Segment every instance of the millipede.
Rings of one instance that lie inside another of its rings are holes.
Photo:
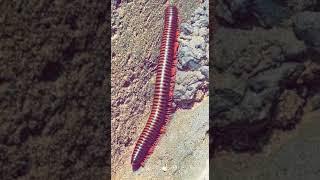
[[[159,140],[160,134],[164,133],[164,127],[170,118],[172,112],[172,108],[173,94],[176,70],[177,59],[176,57],[178,46],[177,38],[179,34],[178,27],[178,10],[176,6],[174,6],[172,0],[167,6],[165,10],[164,25],[161,42],[160,50],[160,54],[157,65],[156,72],[156,79],[153,97],[153,101],[150,115],[145,126],[136,143],[132,155],[131,159],[131,163],[133,171],[137,170],[142,166],[144,166],[144,163],[147,157],[152,153],[157,142]]]

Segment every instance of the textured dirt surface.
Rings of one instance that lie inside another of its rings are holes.
[[[23,179],[105,179],[110,165],[107,158],[109,143],[106,132],[107,124],[107,110],[109,103],[107,98],[109,86],[105,76],[109,65],[106,61],[109,57],[110,47],[108,30],[110,26],[108,20],[110,5],[107,1],[89,1],[85,0],[73,1],[66,1],[31,0],[27,1],[0,1],[0,139],[0,179],[10,180]]]
[[[184,110],[177,110],[166,129],[167,133],[162,135],[161,140],[157,145],[156,149],[146,162],[144,167],[135,172],[132,172],[132,168],[130,162],[125,163],[113,178],[114,179],[181,179],[192,180],[200,178],[208,179],[208,172],[206,169],[209,158],[209,135],[207,132],[209,129],[209,98],[207,97],[201,102],[196,104],[192,109]],[[133,147],[129,148],[132,152]]]
[[[149,114],[152,98],[154,78],[157,58],[159,54],[160,41],[163,25],[163,16],[165,7],[165,3],[157,1],[149,1],[142,0],[131,2],[123,2],[113,7],[112,20],[112,26],[113,30],[112,39],[112,72],[111,74],[112,82],[112,169],[113,177],[117,178],[116,174],[121,175],[121,173],[117,173],[121,167],[128,171],[133,171],[129,166],[132,151],[134,144],[146,122]],[[175,1],[180,13],[180,23],[185,22],[191,15],[200,2],[196,1]]]

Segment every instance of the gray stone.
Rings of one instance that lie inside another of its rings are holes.
[[[194,70],[200,67],[199,61],[193,57],[189,56],[186,56],[179,58],[178,65],[178,69],[183,70],[188,70],[186,69]]]
[[[258,92],[264,89],[272,87],[276,87],[282,83],[288,83],[289,80],[295,82],[295,81],[302,72],[303,70],[303,65],[298,63],[286,63],[279,67],[280,68],[271,69],[268,71],[263,72],[258,75],[250,80],[250,86],[254,91]],[[292,77],[293,73],[294,74],[296,75]],[[294,73],[297,72],[296,74]]]
[[[209,66],[203,66],[199,69],[200,71],[206,78],[207,80],[209,77]]]
[[[175,99],[180,99],[185,93],[187,91],[185,86],[184,86],[177,84],[175,85],[174,96]]]
[[[214,97],[213,98],[212,104],[210,106],[211,113],[214,115],[218,115],[220,112],[227,111],[231,110],[236,104],[240,103],[246,91],[247,85],[246,81],[243,80],[236,77],[235,76],[228,73],[222,73],[224,74],[217,73],[213,71],[214,76],[213,80],[214,88],[212,93]],[[221,119],[221,121],[218,120],[216,121],[217,125],[221,125],[226,124],[225,120]]]
[[[205,49],[206,44],[204,38],[200,36],[194,36],[190,41],[190,43],[189,41],[191,47],[198,49],[200,49],[204,51]]]
[[[204,11],[203,7],[199,7],[195,10],[194,14],[195,12],[195,14],[200,16],[205,15],[205,9]]]
[[[298,13],[293,19],[294,25],[294,30],[297,36],[301,39],[305,41],[308,45],[313,46],[319,47],[320,45],[320,12],[307,12]]]
[[[240,78],[237,77],[229,73],[224,73],[222,74],[215,74],[214,83],[215,90],[221,92],[226,91],[231,92],[235,94],[240,97],[243,97],[245,93],[247,87],[247,83],[244,79]]]
[[[200,59],[205,58],[206,56],[206,52],[203,50],[201,50],[205,48],[203,47],[205,43],[204,39],[202,37],[198,36],[198,38],[193,38],[190,42],[186,42],[186,44],[183,44],[178,53],[178,68],[187,70],[188,69],[194,70],[199,68],[200,66]],[[203,48],[202,49],[198,49],[201,48]]]
[[[196,35],[204,37],[209,35],[209,29],[206,27],[201,27],[203,28],[199,28],[197,33],[199,34],[196,34]]]
[[[236,94],[232,97],[238,99],[238,101],[234,101],[231,106],[227,107],[225,111],[215,115],[225,117],[219,121],[215,122],[220,126],[226,126],[230,125],[234,123],[238,124],[239,123],[246,123],[249,125],[253,123],[259,123],[265,120],[270,119],[270,113],[273,103],[277,98],[279,92],[279,88],[271,88],[260,93],[256,93],[251,91],[247,91],[244,97],[235,96]]]
[[[199,20],[200,26],[201,27],[208,27],[209,23],[209,20],[207,16],[200,16]]]
[[[178,106],[183,108],[188,106],[188,104],[193,103],[196,96],[196,94],[199,88],[202,86],[203,82],[197,78],[194,77],[196,76],[190,75],[193,73],[186,73],[188,74],[182,73],[184,74],[183,77],[179,76],[181,77],[176,80],[181,83],[176,84],[174,92],[174,101]]]
[[[182,32],[179,36],[179,37],[178,41],[185,40],[189,41],[190,40],[193,38],[189,35],[187,35],[183,33]]]
[[[179,52],[178,53],[179,59],[183,57],[189,56],[190,57],[194,57],[194,55],[192,51],[192,48],[188,46],[184,46],[184,47],[179,48]]]
[[[180,47],[178,53],[178,62],[177,67],[178,69],[176,77],[176,85],[174,93],[174,101],[178,107],[183,108],[184,104],[189,104],[194,102],[198,93],[200,87],[205,86],[205,81],[208,81],[209,75],[209,66],[202,67],[209,63],[204,60],[208,59],[207,54],[208,49],[206,40],[208,40],[208,24],[208,1],[207,4],[200,7],[196,9],[194,13],[192,14],[190,23],[181,23],[181,34],[179,39]]]
[[[226,4],[221,1],[223,0],[218,0],[217,2],[216,9],[216,13],[217,17],[221,18],[222,19],[231,24],[235,23],[234,22],[234,20],[232,16],[232,13]]]
[[[292,128],[301,117],[302,115],[302,108],[305,100],[298,95],[295,91],[291,90],[287,90],[282,93],[282,94],[279,99],[279,102],[276,109],[274,121],[276,127],[287,129],[285,128]]]
[[[257,19],[257,23],[262,26],[267,27],[273,26],[281,22],[281,20],[289,16],[289,9],[282,6],[280,4],[273,1],[263,0],[217,0],[216,12],[218,17],[221,18],[230,24],[246,24],[248,19],[248,18]]]
[[[249,7],[252,6],[251,1],[249,0],[229,0],[225,1],[221,0],[218,0],[217,2],[216,13],[217,11],[217,16],[223,19],[227,22],[231,24],[234,24],[235,22],[239,22],[240,19],[244,19],[244,17],[247,17],[249,13]]]
[[[195,21],[191,21],[192,24],[191,24],[193,28],[199,28],[203,26],[202,21],[201,23],[198,19]]]
[[[193,48],[192,51],[194,55],[195,58],[200,60],[201,59],[206,57],[206,52],[204,50],[196,48]]]
[[[233,124],[237,124],[246,123],[248,126],[270,120],[274,105],[278,103],[280,94],[282,89],[296,84],[298,80],[305,68],[302,62],[306,60],[302,55],[306,52],[306,47],[303,42],[298,40],[292,31],[279,28],[265,30],[258,28],[252,31],[238,30],[220,27],[216,32],[215,45],[215,57],[213,63],[213,85],[212,91],[214,95],[210,113],[215,118],[215,123],[217,127],[226,127]]]
[[[182,33],[184,33],[186,35],[190,35],[193,31],[192,26],[190,24],[186,23],[182,23],[181,25],[181,29]]]
[[[271,27],[278,24],[285,18],[289,17],[289,10],[284,7],[273,1],[261,0],[255,0],[253,4],[253,10],[252,14],[257,18],[260,25],[266,27]]]
[[[202,82],[196,82],[187,86],[177,85],[175,88],[174,95],[174,99],[175,103],[179,106],[186,106],[190,103],[192,103],[195,97],[196,93],[199,88],[204,83]]]
[[[303,11],[304,10],[309,9],[316,6],[317,4],[317,0],[302,0],[304,1],[298,0],[288,0],[287,2],[287,6],[295,12]]]
[[[176,84],[180,84],[184,86],[187,86],[193,84],[197,82],[202,81],[205,79],[205,76],[200,73],[202,72],[196,71],[187,71],[189,72],[183,71],[177,71],[176,78]]]
[[[216,47],[215,50],[215,60],[212,65],[220,70],[225,71],[229,71],[238,75],[242,74],[258,72],[270,68],[276,64],[272,61],[301,61],[306,60],[303,56],[307,48],[302,41],[298,40],[292,31],[288,30],[275,28],[270,30],[266,30],[258,29],[254,31],[237,30],[225,28],[218,28],[214,41]]]
[[[314,87],[314,85],[320,84],[320,66],[318,62],[313,62],[309,63],[306,63],[305,65],[305,69],[303,73],[302,73],[297,81],[299,81],[300,84],[303,84],[309,86]]]
[[[311,108],[312,111],[319,109],[320,109],[320,94],[318,94],[314,96],[309,99],[311,106],[312,110]]]

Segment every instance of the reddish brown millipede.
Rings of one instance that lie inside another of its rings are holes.
[[[172,104],[174,84],[176,65],[177,60],[176,55],[178,45],[177,41],[178,31],[178,8],[170,3],[165,10],[164,29],[162,35],[160,54],[156,71],[156,76],[155,89],[154,91],[152,109],[150,115],[146,124],[136,144],[132,155],[131,162],[133,171],[139,169],[143,164],[147,156],[151,154],[156,143],[161,133],[164,126],[170,117],[172,109]]]

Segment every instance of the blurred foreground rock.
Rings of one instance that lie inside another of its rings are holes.
[[[212,84],[210,82],[210,92],[213,96],[210,106],[210,115],[213,127],[211,128],[216,138],[212,145],[216,150],[231,149],[238,151],[260,151],[267,142],[273,130],[278,129],[286,130],[295,128],[301,120],[303,113],[313,111],[319,108],[320,80],[319,62],[320,57],[319,50],[319,16],[319,2],[312,0],[304,1],[290,0],[285,2],[262,0],[217,0],[215,17],[218,24],[213,38],[214,56],[210,60]]]

